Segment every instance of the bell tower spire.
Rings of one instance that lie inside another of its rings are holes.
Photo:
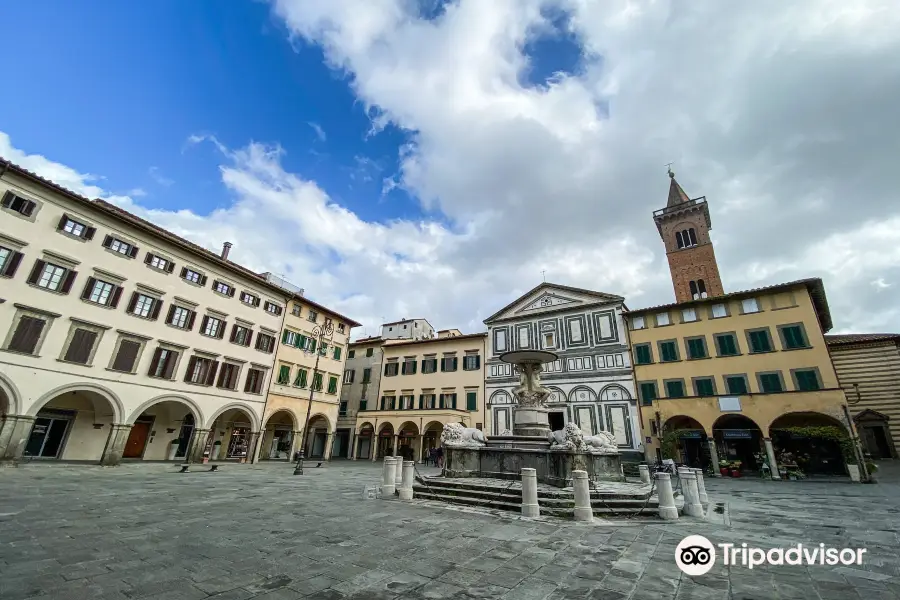
[[[670,182],[667,204],[665,208],[654,211],[653,217],[661,237],[664,243],[677,303],[681,302],[720,295],[724,293],[712,242],[709,237],[711,222],[708,206],[705,197],[691,199],[676,180],[670,164],[668,170]]]

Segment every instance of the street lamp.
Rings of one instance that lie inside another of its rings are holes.
[[[318,371],[319,362],[320,358],[323,354],[323,341],[332,339],[334,332],[334,326],[332,320],[328,318],[323,326],[316,325],[313,329],[311,337],[315,338],[317,342],[311,351],[309,343],[304,349],[304,352],[309,353],[313,352],[317,355],[313,373],[313,379],[310,383],[310,393],[308,406],[304,426],[301,433],[301,447],[297,458],[297,462],[293,474],[298,475],[303,475],[303,466],[305,455],[305,448],[308,429],[315,388],[315,378]]]

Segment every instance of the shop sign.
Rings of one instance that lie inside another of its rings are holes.
[[[688,438],[694,439],[701,438],[705,433],[701,430],[679,430],[678,433],[678,437],[683,439]]]
[[[749,430],[733,429],[725,429],[721,431],[724,438],[735,439],[751,439],[753,432]]]

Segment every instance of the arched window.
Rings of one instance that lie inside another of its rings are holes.
[[[705,285],[704,280],[700,279],[697,283],[699,294],[701,298],[706,298],[707,296],[707,291]]]
[[[680,249],[685,247],[685,243],[681,231],[677,231],[676,234],[677,247]]]
[[[690,293],[693,299],[697,299],[699,298],[698,287],[697,283],[693,280],[688,283],[690,284],[689,285]]]
[[[697,245],[697,241],[694,228],[690,228],[688,231],[689,243],[690,246],[695,246]]]

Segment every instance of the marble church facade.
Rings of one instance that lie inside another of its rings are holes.
[[[614,435],[622,452],[640,458],[642,448],[632,366],[622,314],[624,299],[620,296],[543,282],[484,321],[488,328],[488,355],[485,366],[485,394],[488,404],[490,435],[499,435],[505,430],[511,430],[514,399],[512,391],[519,381],[511,366],[498,359],[504,352],[529,349],[549,350],[557,354],[559,359],[545,366],[542,381],[552,392],[549,401],[551,428],[559,429],[572,420],[586,433],[608,431]]]

